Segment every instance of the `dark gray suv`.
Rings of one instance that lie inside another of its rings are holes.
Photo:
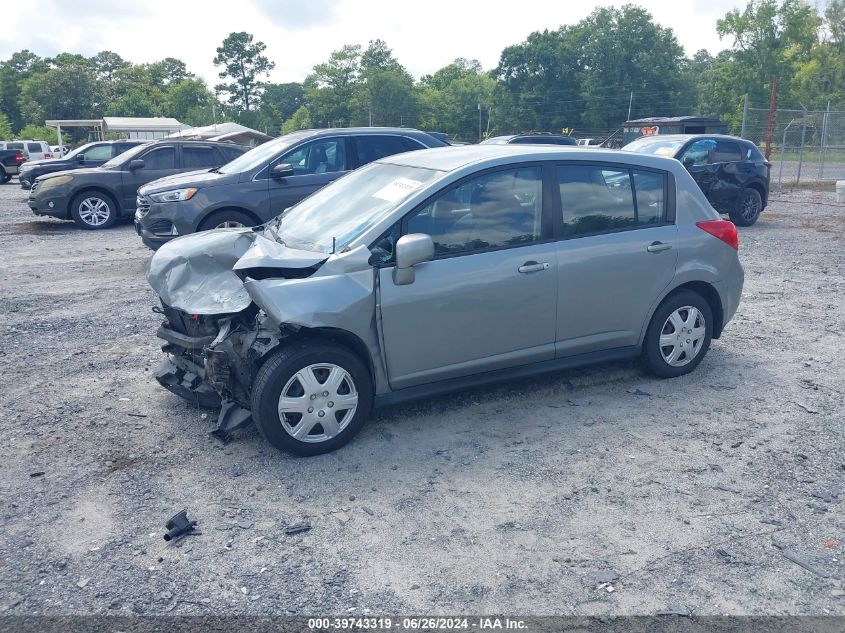
[[[138,193],[135,227],[145,244],[153,250],[177,236],[215,228],[253,226],[264,223],[317,190],[351,170],[386,156],[422,149],[448,146],[444,142],[424,132],[402,128],[335,128],[291,133],[257,147],[221,168],[163,178],[141,187]]]

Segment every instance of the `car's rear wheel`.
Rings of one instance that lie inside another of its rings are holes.
[[[12,177],[12,176],[4,171],[0,171],[0,184],[4,184],[10,181]]]
[[[370,413],[373,397],[372,384],[368,370],[357,356],[345,348],[324,343],[303,341],[278,350],[260,368],[253,385],[251,406],[254,420],[262,435],[276,448],[301,456],[310,456],[333,451],[350,441],[360,430]]]
[[[200,231],[209,230],[219,228],[234,228],[251,227],[256,225],[254,218],[243,212],[235,210],[222,210],[213,213],[202,222],[199,228]]]
[[[687,289],[671,295],[664,300],[655,312],[649,325],[643,345],[643,358],[649,371],[659,377],[669,378],[686,374],[694,370],[704,357],[711,342],[713,323],[712,312],[708,302],[700,295]]]
[[[84,229],[92,230],[108,228],[115,224],[117,217],[117,206],[113,199],[106,194],[96,191],[82,192],[74,198],[71,204],[71,215],[75,222]]]
[[[753,225],[758,219],[763,207],[761,194],[755,189],[751,188],[747,188],[741,190],[737,198],[736,209],[730,212],[730,218],[735,225],[745,227]]]

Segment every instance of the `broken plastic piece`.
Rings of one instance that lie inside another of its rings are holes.
[[[167,521],[166,526],[167,531],[164,535],[164,540],[167,541],[175,540],[185,535],[193,533],[197,521],[187,519],[187,510],[182,510]]]
[[[221,410],[218,419],[218,426],[211,434],[225,444],[231,440],[231,432],[247,425],[252,421],[251,412],[241,407],[231,400],[223,401]]]

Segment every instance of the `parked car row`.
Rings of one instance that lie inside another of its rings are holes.
[[[47,159],[52,158],[53,154],[47,143],[42,141],[26,140],[15,140],[13,141],[0,141],[0,150],[16,150],[21,152],[25,156],[25,161]]]

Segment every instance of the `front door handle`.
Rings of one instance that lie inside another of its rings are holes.
[[[533,261],[529,261],[522,265],[518,267],[518,273],[528,273],[541,271],[546,270],[550,267],[548,263],[540,263]]]
[[[657,253],[662,252],[668,250],[672,248],[672,244],[663,243],[659,241],[655,241],[647,247],[647,251],[651,253]]]

